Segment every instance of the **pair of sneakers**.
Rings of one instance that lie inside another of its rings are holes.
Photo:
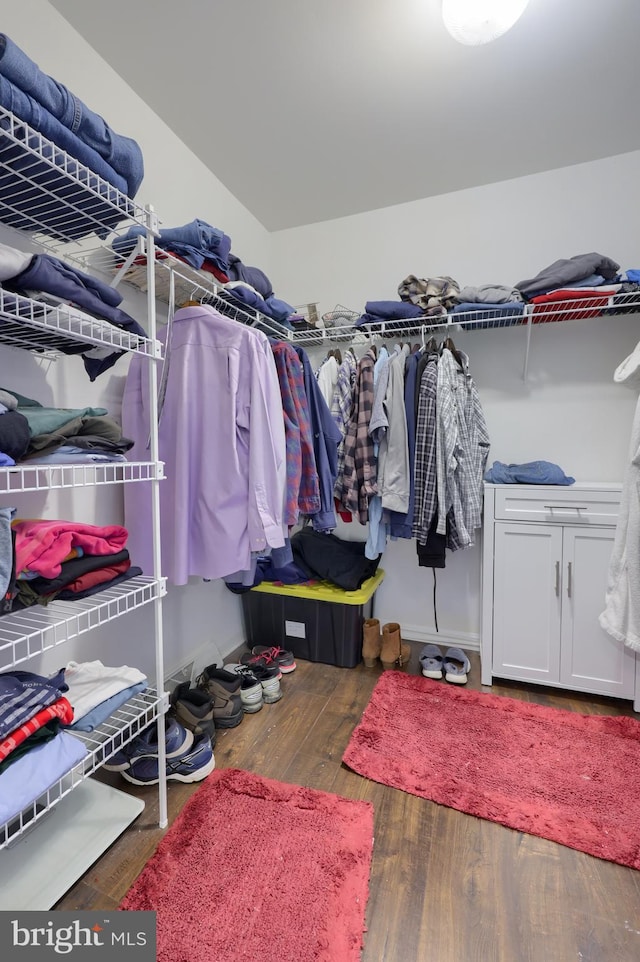
[[[251,651],[243,654],[240,659],[241,663],[252,668],[255,667],[278,668],[280,675],[293,672],[297,668],[293,652],[285,650],[278,646],[254,646]]]
[[[419,657],[422,675],[429,678],[438,679],[444,677],[446,681],[455,684],[466,684],[470,667],[470,661],[462,649],[455,647],[447,648],[444,653],[437,645],[429,643],[422,648]]]
[[[282,698],[282,692],[280,684],[280,670],[276,667],[269,667],[264,664],[257,664],[227,663],[223,669],[236,677],[240,680],[240,694],[243,710],[247,713],[254,713],[260,710],[264,704],[273,704]]]
[[[275,703],[282,698],[280,679],[283,673],[294,671],[296,666],[293,654],[280,648],[256,646],[252,651],[242,656],[240,662],[228,663],[219,669],[215,664],[205,667],[197,679],[198,689],[213,699],[214,726],[221,728],[230,728],[240,724],[244,713],[256,713],[266,704]]]
[[[167,780],[189,783],[202,780],[215,769],[215,759],[209,736],[204,732],[197,735],[185,728],[173,717],[165,719],[165,739],[166,773]],[[153,785],[159,782],[157,722],[154,722],[140,733],[130,742],[109,758],[103,767],[108,771],[118,772],[128,781],[137,785]]]

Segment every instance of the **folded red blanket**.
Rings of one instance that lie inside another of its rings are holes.
[[[557,321],[588,318],[598,316],[607,305],[612,291],[599,291],[591,289],[583,291],[575,289],[558,289],[543,295],[538,295],[530,300],[533,306],[532,319],[533,323],[540,323],[546,321]]]

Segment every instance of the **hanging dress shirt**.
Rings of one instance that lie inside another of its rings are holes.
[[[360,360],[358,367],[354,407],[345,438],[344,453],[344,467],[340,497],[343,508],[357,515],[362,524],[367,524],[369,499],[377,493],[377,461],[374,451],[373,442],[369,434],[369,426],[372,412],[374,395],[374,368],[376,357],[372,348]]]
[[[331,404],[331,414],[341,434],[342,439],[338,448],[338,455],[337,476],[335,494],[339,501],[342,484],[342,479],[344,471],[344,441],[353,410],[355,386],[357,370],[357,360],[353,350],[348,349],[338,371],[336,386]]]
[[[378,349],[378,356],[374,366],[374,394],[371,418],[369,425],[369,434],[373,442],[374,454],[377,458],[381,439],[385,436],[389,425],[385,405],[385,398],[387,390],[390,358],[387,349],[383,346]],[[383,512],[382,501],[380,494],[376,494],[369,499],[368,510],[368,535],[365,547],[365,555],[367,559],[374,560],[385,550],[387,538],[387,526],[383,519]]]
[[[404,394],[409,462],[409,499],[407,512],[389,511],[390,535],[392,539],[398,538],[411,539],[413,522],[415,510],[415,468],[416,434],[415,401],[419,387],[416,382],[419,358],[418,352],[409,354],[405,366]]]
[[[475,385],[468,371],[468,359],[459,352],[463,360],[464,370],[459,366],[450,350],[444,348],[438,364],[437,395],[436,399],[437,427],[436,449],[437,455],[438,513],[437,534],[447,533],[446,521],[448,512],[452,509],[457,541],[462,548],[471,546],[474,542],[474,529],[480,525],[482,504],[482,481],[489,449],[489,439],[486,424]]]
[[[323,363],[318,373],[317,383],[323,397],[329,408],[332,404],[334,392],[337,384],[339,366],[336,358],[330,355]]]
[[[389,426],[381,440],[378,454],[377,483],[383,509],[404,512],[408,510],[410,485],[409,474],[409,453],[405,406],[404,401],[404,377],[405,363],[409,353],[409,346],[405,344],[402,348],[396,350],[390,361],[388,383],[385,398],[385,405]]]
[[[426,543],[432,520],[436,513],[438,504],[436,439],[437,435],[437,412],[436,407],[438,372],[438,354],[430,354],[422,371],[418,395],[418,410],[416,430],[414,476],[414,518],[412,530],[413,536],[422,544]]]
[[[320,508],[312,517],[313,530],[326,532],[333,530],[336,526],[333,493],[337,475],[337,458],[338,446],[342,438],[341,434],[332,417],[327,403],[314,376],[308,356],[302,347],[295,347],[303,367],[304,381],[313,439],[313,446],[319,486]]]
[[[212,579],[250,568],[253,553],[284,546],[286,530],[283,519],[286,472],[284,421],[281,396],[271,345],[264,334],[221,315],[208,305],[180,309],[174,314],[164,404],[159,427],[159,458],[165,462],[166,479],[160,483],[162,571],[176,585],[186,584],[190,575]],[[129,454],[131,460],[148,460],[149,415],[148,364],[137,354],[131,361],[123,398],[123,431],[136,442]],[[146,573],[152,572],[150,503],[143,483],[125,486],[125,512],[130,550]],[[159,340],[166,341],[168,328],[159,332]]]
[[[320,510],[320,497],[308,403],[305,389],[302,363],[292,345],[281,341],[271,344],[281,393],[286,443],[287,483],[285,506],[285,523],[291,527],[297,523],[300,513],[311,516]]]

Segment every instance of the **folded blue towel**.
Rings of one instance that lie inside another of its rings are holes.
[[[374,316],[376,320],[389,318],[390,319],[412,319],[424,315],[424,310],[417,305],[409,302],[397,301],[368,301],[365,305],[365,313]]]
[[[575,483],[575,478],[566,475],[560,467],[556,464],[542,460],[521,464],[506,464],[495,460],[491,467],[485,474],[484,481],[499,484],[523,483],[532,484],[569,485]]]

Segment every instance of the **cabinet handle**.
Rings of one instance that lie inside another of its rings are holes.
[[[567,594],[569,598],[571,598],[572,590],[572,562],[568,562],[567,571],[568,578],[567,579]]]
[[[556,511],[567,513],[573,511],[579,512],[581,511],[589,511],[589,505],[563,504],[543,504],[543,507],[551,512]]]
[[[555,591],[556,597],[559,597],[560,591],[560,562],[556,560],[555,567]]]

